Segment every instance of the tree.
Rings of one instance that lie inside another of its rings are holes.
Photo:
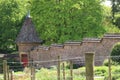
[[[112,23],[118,27],[120,28],[120,0],[111,0],[112,4]]]
[[[19,30],[21,26],[22,20],[27,10],[26,11],[27,7],[28,6],[26,6],[28,2],[27,1],[27,0],[26,1],[18,0],[1,0],[0,3],[0,52],[9,52],[15,50],[16,50],[15,41],[16,35],[17,35]]]
[[[38,0],[33,0],[32,8],[31,8],[33,20],[36,25],[37,31],[39,32],[40,36],[45,42],[45,44],[58,43],[62,43],[69,40],[80,40],[85,37],[97,37],[104,33],[105,31],[102,26],[103,15],[102,12],[102,8],[99,0],[64,0],[46,0],[42,0],[36,1]]]

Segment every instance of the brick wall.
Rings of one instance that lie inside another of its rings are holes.
[[[113,47],[116,43],[120,42],[120,34],[116,34],[117,33],[113,34],[105,34],[103,38],[99,39],[95,38],[86,38],[82,40],[84,41],[80,42],[67,42],[62,45],[55,44],[50,46],[39,46],[35,48],[33,48],[35,49],[31,51],[31,57],[33,57],[33,60],[37,61],[41,61],[56,60],[59,54],[59,57],[60,55],[62,59],[64,59],[78,57],[82,57],[84,60],[84,56],[86,52],[95,52],[95,58],[96,62],[94,63],[97,65],[102,65],[103,62],[106,57],[109,56]],[[41,66],[45,66],[43,67],[54,65],[52,64],[56,64],[55,62],[51,63],[47,62],[49,63],[47,63],[42,64],[41,62]],[[100,60],[101,61],[98,61],[96,60]]]

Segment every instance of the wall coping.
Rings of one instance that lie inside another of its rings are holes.
[[[99,38],[84,38],[82,42],[100,42],[102,40]]]
[[[64,48],[66,46],[81,46],[83,42],[84,43],[98,43],[102,42],[104,38],[109,38],[107,39],[112,38],[116,38],[114,39],[119,38],[120,38],[120,33],[107,33],[105,34],[104,34],[103,38],[84,38],[83,41],[79,42],[81,41],[70,41],[66,42],[63,44],[52,44],[49,46],[39,46],[35,48],[34,49],[34,50],[37,49],[50,50],[50,48]]]
[[[72,45],[70,46],[75,45],[81,45],[82,42],[79,42],[75,41],[77,42],[73,41],[69,42],[71,41],[67,42],[65,42],[64,45],[67,46]]]
[[[65,45],[61,44],[51,44],[50,48],[51,47],[63,47]]]
[[[102,38],[120,38],[120,33],[108,33],[104,34],[104,37]]]

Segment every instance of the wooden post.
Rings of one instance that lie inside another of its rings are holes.
[[[32,74],[33,80],[35,80],[35,69],[36,68],[32,67]]]
[[[11,69],[10,72],[10,80],[13,80],[13,74]]]
[[[87,52],[89,53],[85,53],[85,61],[86,73],[86,80],[94,80],[94,53],[93,53]]]
[[[29,63],[30,69],[30,76],[31,80],[33,80],[32,75],[33,75],[32,70],[32,60],[30,60],[30,65]]]
[[[60,56],[58,56],[58,63],[57,70],[57,74],[58,80],[60,80]]]
[[[65,64],[63,62],[63,80],[65,80]]]
[[[73,63],[74,62],[70,61],[70,80],[73,80]]]
[[[31,59],[31,66],[30,64],[31,74],[31,80],[35,80],[35,74],[33,65],[33,61]]]
[[[31,55],[29,50],[28,52],[28,62],[29,60],[28,64],[29,68],[31,65]]]
[[[109,68],[109,80],[112,80],[111,73],[111,58],[109,56],[108,63],[109,67],[108,65]]]
[[[7,66],[7,76],[8,80],[10,80],[9,73],[9,66]]]
[[[3,70],[4,76],[4,80],[7,80],[7,61],[5,59],[3,62]]]

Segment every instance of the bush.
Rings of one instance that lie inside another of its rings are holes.
[[[111,68],[112,80],[120,80],[120,73],[119,75],[120,71],[120,66],[119,65],[117,66],[112,66]],[[109,75],[105,75],[105,79],[103,80],[109,80]]]
[[[102,76],[106,76],[108,72],[107,73],[108,69],[106,66],[101,66],[99,67],[95,67],[95,75]]]
[[[105,61],[104,59],[103,65],[105,66],[109,66],[108,59],[106,59]],[[118,65],[118,62],[112,61],[111,60],[111,65]]]
[[[73,66],[72,64],[73,68],[73,69],[77,69],[84,66],[85,64],[77,62],[79,63],[77,63],[73,61]],[[67,65],[65,67],[68,69],[70,69],[70,62],[68,62],[64,65]]]
[[[120,53],[120,43],[119,43],[113,47],[111,54],[112,58],[111,59],[116,62],[120,63],[120,57],[119,59]]]
[[[109,65],[108,60],[107,58],[106,60],[104,60],[103,64],[104,66],[108,66]]]

